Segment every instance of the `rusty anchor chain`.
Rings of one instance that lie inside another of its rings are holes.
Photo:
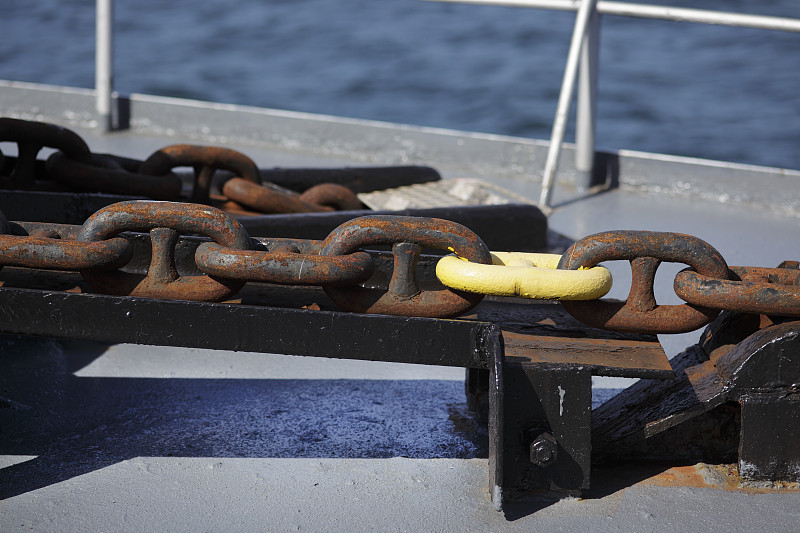
[[[0,182],[3,187],[21,189],[36,189],[37,165],[37,156],[41,149],[45,147],[58,149],[75,161],[83,163],[89,163],[91,156],[90,149],[83,139],[73,131],[56,125],[10,118],[0,118],[0,142],[13,142],[17,144],[17,156],[16,161],[4,184]]]
[[[459,224],[437,219],[385,216],[362,217],[346,223],[332,232],[325,241],[290,239],[251,238],[239,222],[219,209],[199,204],[146,201],[129,201],[110,205],[96,212],[81,226],[38,223],[23,223],[32,230],[27,233],[21,225],[12,223],[0,227],[6,234],[15,229],[19,235],[0,235],[0,265],[52,270],[78,271],[93,290],[105,294],[181,300],[221,301],[230,297],[249,281],[296,285],[321,285],[339,307],[349,311],[411,316],[455,316],[478,304],[484,295],[460,293],[443,288],[419,290],[415,269],[421,246],[444,249],[451,248],[476,262],[490,261],[489,251],[479,237]],[[374,272],[373,253],[361,249],[374,244],[391,244],[395,253],[395,268],[388,288],[362,287]],[[149,232],[152,250],[146,275],[122,271],[131,259],[130,237],[140,232]],[[176,248],[181,235],[201,236],[207,240],[199,245],[193,255],[199,274],[179,273],[176,264]]]
[[[723,310],[772,315],[800,317],[800,273],[797,262],[789,261],[780,268],[746,267],[729,267],[720,253],[705,241],[686,234],[640,231],[610,231],[589,236],[576,242],[563,255],[558,268],[578,269],[594,266],[603,261],[626,260],[631,261],[632,277],[630,294],[625,302],[598,300],[561,302],[562,306],[577,319],[593,327],[626,332],[651,333],[681,333],[695,330],[708,324]],[[661,262],[675,262],[691,266],[675,275],[674,286],[675,293],[687,303],[678,305],[658,305],[655,300],[653,286],[656,270]]]
[[[248,156],[237,151],[222,147],[181,144],[167,146],[153,153],[143,161],[110,154],[92,153],[84,140],[72,130],[51,124],[0,117],[0,142],[15,142],[18,146],[18,158],[0,156],[0,188],[19,189],[71,190],[146,197],[158,200],[178,200],[182,192],[183,180],[171,170],[180,167],[191,167],[194,172],[194,183],[188,197],[189,202],[226,206],[226,201],[232,201],[231,211],[247,209],[260,213],[293,213],[364,209],[363,205],[351,189],[337,183],[319,183],[300,193],[263,181],[262,172]],[[212,182],[218,170],[234,173],[219,189],[226,198],[211,197]],[[45,161],[37,161],[37,155],[44,146],[56,149]]]
[[[745,313],[784,316],[797,316],[800,305],[800,271],[795,264],[776,268],[754,267],[731,267],[732,279],[717,279],[689,269],[677,273],[674,283],[676,294],[686,301],[696,305]]]
[[[262,180],[257,166],[250,158],[243,154],[234,150],[219,147],[176,144],[164,148],[155,152],[144,161],[139,169],[141,173],[149,175],[162,175],[177,167],[190,166],[194,168],[194,186],[189,202],[210,204],[210,191],[213,177],[215,172],[220,169],[230,170],[243,179],[256,184],[261,184]]]
[[[325,239],[320,254],[337,256],[352,253],[363,246],[387,244],[392,246],[394,265],[392,277],[386,290],[357,286],[345,287],[323,286],[326,293],[338,306],[352,311],[383,314],[397,314],[428,317],[447,317],[460,315],[482,301],[483,295],[448,289],[440,290],[421,290],[416,283],[416,265],[423,247],[444,250],[449,249],[476,263],[491,264],[491,256],[487,247],[479,237],[461,225],[446,220],[425,218],[392,216],[387,215],[358,218],[342,224]]]
[[[479,264],[491,264],[491,256],[478,235],[447,220],[404,217],[363,217],[343,224],[322,241],[287,239],[251,238],[236,220],[207,203],[263,212],[290,212],[362,209],[360,201],[350,188],[324,182],[301,193],[263,181],[263,173],[248,156],[227,148],[178,144],[162,148],[143,161],[106,154],[94,154],[76,132],[50,124],[0,117],[0,142],[16,142],[18,157],[0,156],[0,188],[59,190],[63,188],[143,196],[159,200],[178,200],[184,183],[173,169],[188,166],[195,170],[190,203],[128,201],[111,205],[95,213],[81,226],[26,222],[30,231],[0,216],[0,266],[80,272],[96,292],[156,298],[219,301],[228,298],[248,281],[321,286],[335,303],[347,311],[433,317],[455,317],[476,305],[484,294],[443,287],[422,287],[417,279],[417,264],[423,247],[453,251],[457,257]],[[625,302],[601,300],[561,301],[561,305],[577,319],[595,327],[628,332],[677,333],[704,327],[723,309],[800,318],[800,270],[797,262],[787,261],[778,268],[729,267],[720,253],[707,243],[691,235],[641,231],[611,231],[585,237],[571,246],[558,262],[558,270],[590,269],[605,261],[626,260],[631,263],[632,285]],[[653,281],[660,262],[678,262],[690,267],[675,275],[674,291],[686,304],[660,306],[654,298]],[[139,232],[149,232],[152,251],[146,276],[123,271],[132,259],[132,236]],[[176,266],[176,249],[182,235],[199,235],[207,240],[193,249],[194,271],[181,273]],[[382,257],[374,247],[390,246],[394,265],[387,287],[376,288],[376,257]],[[220,193],[212,198],[212,182],[218,169],[224,171]],[[43,146],[56,149],[45,162],[36,159]]]
[[[223,300],[239,290],[244,285],[244,281],[201,275],[180,276],[175,264],[175,250],[180,233],[204,235],[227,247],[239,250],[250,248],[250,237],[240,223],[219,210],[198,204],[183,204],[167,202],[143,202],[131,201],[111,205],[97,212],[85,222],[75,240],[92,243],[101,242],[127,231],[149,231],[152,245],[152,258],[146,276],[115,270],[83,269],[81,274],[93,287],[106,294],[189,300],[210,301]]]
[[[231,296],[247,282],[321,286],[335,304],[347,311],[425,317],[449,317],[461,315],[481,301],[484,294],[419,284],[416,267],[423,248],[453,251],[457,257],[479,264],[491,264],[491,255],[482,240],[467,228],[447,220],[396,216],[366,216],[346,222],[330,233],[324,241],[274,238],[251,238],[240,224],[226,213],[209,205],[128,200],[99,210],[81,226],[57,224],[7,222],[0,212],[0,266],[79,272],[95,291],[115,295],[219,302]],[[603,300],[561,301],[561,305],[576,318],[594,327],[629,332],[664,333],[686,332],[705,326],[722,310],[800,318],[800,270],[796,261],[787,261],[778,268],[729,267],[718,251],[706,242],[690,235],[642,231],[614,231],[591,235],[573,244],[561,257],[558,268],[575,270],[593,267],[604,261],[629,260],[632,268],[632,288],[625,302]],[[654,298],[653,283],[659,263],[680,262],[690,266],[675,276],[674,289],[685,305],[659,305]],[[131,239],[139,232],[149,232],[152,249],[146,275],[122,271],[132,258]],[[190,273],[178,273],[176,251],[181,235],[201,235],[204,240],[191,251],[196,269]],[[393,267],[387,283],[375,282],[376,258],[387,254],[373,248],[390,245]]]
[[[337,184],[329,183],[318,184],[308,189],[301,194],[268,183],[256,184],[238,177],[234,177],[224,183],[222,190],[223,195],[244,207],[260,213],[290,213],[313,212],[327,212],[337,210],[353,210],[362,209],[363,205],[354,192],[346,187]]]

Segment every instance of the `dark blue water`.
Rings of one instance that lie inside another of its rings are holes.
[[[575,13],[399,0],[140,0],[115,3],[115,86],[121,93],[146,93],[537,138],[549,138]],[[599,148],[643,150],[800,169],[800,34],[731,28],[606,16],[603,22],[597,135]],[[94,1],[4,0],[0,28],[4,43],[0,51],[0,78],[90,88],[94,83]],[[668,3],[681,6],[781,16],[800,16],[797,0],[685,0]]]

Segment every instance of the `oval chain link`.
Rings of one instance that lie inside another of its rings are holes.
[[[346,255],[368,245],[391,245],[394,256],[394,269],[387,289],[377,289],[360,286],[340,287],[323,287],[326,293],[338,306],[348,311],[407,316],[436,317],[450,317],[462,314],[482,301],[483,295],[447,289],[435,290],[420,290],[416,278],[416,264],[423,247],[452,251],[476,263],[491,264],[491,257],[488,249],[479,237],[465,227],[453,222],[439,219],[395,216],[386,215],[361,217],[342,224],[325,239],[320,255]]]
[[[36,187],[37,168],[37,156],[40,150],[44,147],[54,148],[61,151],[72,160],[88,164],[91,158],[91,153],[89,147],[79,135],[69,129],[52,124],[9,118],[0,118],[0,142],[15,142],[18,147],[18,154],[15,166],[8,178],[10,188],[19,189],[32,189]]]
[[[260,171],[254,162],[246,155],[231,149],[219,147],[176,144],[164,148],[152,154],[139,168],[139,172],[146,175],[164,175],[176,167],[189,166],[194,168],[195,176],[194,186],[189,200],[195,203],[210,204],[210,190],[213,176],[216,170],[221,169],[229,170],[245,180],[258,184],[262,182]]]
[[[106,272],[92,269],[82,271],[83,278],[95,289],[106,294],[202,301],[218,301],[227,298],[241,288],[245,282],[226,278],[216,279],[208,275],[192,276],[180,276],[175,265],[175,249],[179,234],[199,234],[207,236],[223,246],[236,249],[249,249],[251,245],[249,236],[241,224],[220,210],[203,205],[166,202],[130,201],[111,205],[102,209],[90,217],[83,226],[77,237],[79,241],[102,241],[126,231],[143,232],[149,230],[152,244],[152,259],[146,276],[119,271]]]
[[[249,209],[263,213],[329,212],[335,210],[349,210],[362,209],[362,205],[356,194],[345,186],[329,183],[325,183],[314,186],[300,194],[269,183],[257,184],[234,176],[223,185],[222,192],[224,196]]]
[[[701,273],[717,279],[728,279],[728,266],[717,250],[702,240],[689,235],[646,231],[610,231],[589,236],[574,243],[564,254],[558,267],[573,270],[593,267],[604,261],[630,260],[632,275],[631,290],[625,302],[617,302],[602,300],[580,301],[560,301],[561,305],[575,318],[593,327],[617,331],[647,333],[682,333],[695,330],[707,324],[718,314],[719,310],[687,304],[673,305],[657,305],[654,294],[654,282],[657,268],[662,261],[682,263],[689,265]]]
[[[740,312],[784,316],[800,316],[800,270],[783,268],[735,267],[730,269],[740,279],[722,280],[687,269],[680,272],[675,277],[674,286],[676,294],[687,302],[697,305]]]
[[[236,250],[211,243],[204,243],[198,247],[195,257],[198,268],[209,274],[234,279],[296,285],[326,285],[333,286],[357,284],[367,280],[371,276],[374,266],[371,256],[365,252],[356,252],[340,256],[318,256],[323,241],[305,241],[301,247],[296,239],[261,239],[255,238],[259,245],[253,250]]]

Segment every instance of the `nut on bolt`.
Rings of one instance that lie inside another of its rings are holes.
[[[531,441],[530,450],[530,461],[535,465],[541,467],[549,466],[555,462],[557,458],[557,450],[558,446],[555,438],[550,433],[542,433]]]

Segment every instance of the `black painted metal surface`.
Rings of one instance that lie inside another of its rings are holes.
[[[0,307],[0,330],[11,333],[95,340],[106,342],[192,347],[368,360],[375,360],[488,369],[486,338],[497,326],[480,322],[341,313],[244,305],[162,300],[9,288],[2,288],[4,305]]]

